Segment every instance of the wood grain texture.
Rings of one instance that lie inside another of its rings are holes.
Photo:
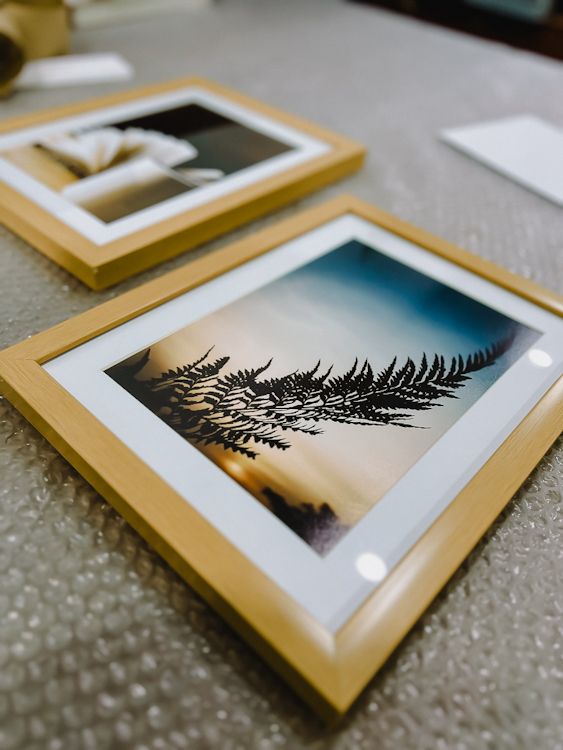
[[[342,715],[453,573],[563,429],[563,379],[547,392],[482,468],[374,592],[335,635],[327,631],[248,560],[131,451],[44,371],[40,365],[76,346],[306,232],[348,212],[363,217],[561,316],[563,307],[558,296],[354,198],[343,196],[278,224],[108,302],[0,353],[0,386],[9,399],[108,501],[153,545],[158,552],[270,662],[319,713],[329,719]]]

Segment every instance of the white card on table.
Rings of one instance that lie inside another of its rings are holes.
[[[71,85],[91,84],[110,81],[127,80],[133,76],[133,69],[130,63],[119,54],[111,52],[57,56],[29,61],[25,66],[15,82],[15,86],[20,89],[37,88],[47,88]]]
[[[440,135],[445,142],[517,182],[559,205],[563,207],[563,130],[533,115],[520,115],[499,120],[443,130]]]

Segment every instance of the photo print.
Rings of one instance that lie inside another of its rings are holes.
[[[291,151],[293,147],[197,103],[191,103],[114,123],[46,135],[33,142],[0,151],[1,157],[71,202],[108,224],[195,189],[216,183],[226,177]]]
[[[354,239],[229,304],[112,366],[106,372],[111,378],[195,448],[249,492],[318,553],[325,556],[525,351],[538,339],[540,333]]]

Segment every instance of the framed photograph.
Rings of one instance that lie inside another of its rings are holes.
[[[206,80],[191,78],[152,86],[10,120],[0,123],[0,221],[95,290],[104,288],[317,189],[361,167],[365,149],[350,140]]]
[[[0,382],[7,397],[123,516],[325,717],[344,713],[493,521],[563,428],[563,303],[556,295],[351,197],[342,197],[291,218],[89,311],[0,353]]]

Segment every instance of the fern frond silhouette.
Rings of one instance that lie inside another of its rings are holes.
[[[229,356],[212,359],[212,348],[196,360],[151,379],[143,380],[136,377],[150,359],[149,348],[133,366],[126,363],[114,366],[107,373],[187,440],[197,445],[217,445],[253,459],[257,456],[261,445],[285,451],[291,447],[290,433],[321,434],[323,423],[341,423],[353,425],[415,427],[412,420],[416,413],[438,407],[443,399],[458,398],[455,394],[475,372],[490,366],[511,347],[511,338],[464,357],[459,355],[446,363],[444,356],[436,354],[429,358],[424,353],[418,365],[410,357],[401,365],[395,359],[379,372],[375,372],[367,359],[360,364],[358,360],[343,374],[334,375],[332,366],[322,371],[320,361],[310,370],[298,370],[279,377],[265,377],[272,360],[257,368],[228,372]]]

